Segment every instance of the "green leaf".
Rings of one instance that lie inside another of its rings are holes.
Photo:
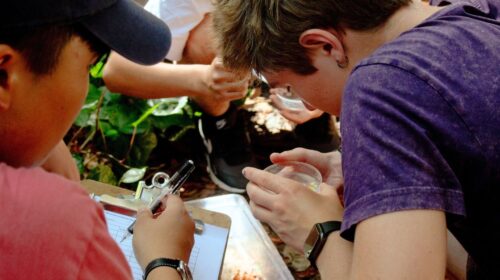
[[[109,120],[109,123],[113,125],[115,129],[122,133],[129,134],[134,134],[134,128],[133,124],[136,120],[140,118],[141,112],[138,107],[142,107],[142,104],[140,102],[136,103],[132,100],[122,100],[119,102],[114,102],[103,107],[101,110],[100,118],[103,119]],[[143,133],[151,128],[151,123],[147,120],[143,120],[136,128],[136,133],[139,134]]]
[[[121,134],[123,133],[118,133],[118,135],[114,137],[108,137],[106,138],[107,144],[107,152],[111,154],[118,159],[124,159],[127,154],[130,145],[131,135]],[[100,140],[99,136],[96,140]],[[102,145],[99,147],[104,148]],[[133,165],[136,166],[142,166],[140,165]]]
[[[104,99],[104,103],[106,104],[111,103],[109,104],[120,102],[123,98],[124,97],[120,94],[118,93],[114,93],[110,92],[106,87]]]
[[[116,129],[109,123],[107,121],[101,120],[99,123],[99,128],[105,136],[110,138],[112,139],[116,139],[120,134],[118,130]]]
[[[176,115],[172,115],[161,117],[152,117],[152,122],[153,126],[159,129],[164,130],[165,130],[173,126],[178,126],[182,127],[191,125],[195,125],[192,119],[185,115],[181,115],[177,114]]]
[[[83,174],[85,170],[84,163],[84,159],[82,155],[80,154],[78,154],[72,153],[72,156],[75,161],[80,174]]]
[[[187,132],[188,130],[192,129],[196,129],[196,127],[193,123],[192,125],[189,125],[183,126],[181,130],[173,135],[169,138],[169,141],[174,142],[178,140],[184,136]]]
[[[143,178],[147,169],[147,167],[142,167],[144,168],[132,168],[128,170],[124,173],[120,179],[119,184],[122,183],[133,183],[137,182]]]
[[[157,104],[150,108],[140,116],[138,120],[134,121],[132,124],[132,126],[136,128],[148,118],[156,109],[157,108],[162,104],[160,103]]]
[[[92,77],[95,78],[102,78],[102,74],[108,55],[109,54],[106,54],[102,55],[94,66],[93,65],[89,72]]]
[[[97,105],[103,90],[103,87],[99,88],[90,82],[88,93],[84,104],[81,110],[74,123],[77,127],[95,126],[95,118],[94,114],[97,109]]]
[[[89,85],[88,93],[86,98],[85,105],[94,103],[97,104],[98,100],[99,102],[100,97],[103,92],[105,88],[103,87],[99,87],[91,83]]]
[[[183,108],[187,105],[189,100],[187,96],[182,96],[184,97],[164,98],[160,99],[148,100],[148,105],[155,108],[152,114],[155,116],[164,116],[176,114],[183,114]]]
[[[99,164],[98,166],[90,171],[88,178],[94,180],[105,183],[113,185],[117,185],[117,179],[110,166],[103,164]]]
[[[93,112],[93,110],[89,109],[82,109],[76,119],[74,123],[75,125],[79,127],[83,127],[91,125],[90,119]]]
[[[147,160],[149,159],[150,155],[153,150],[157,145],[158,141],[155,133],[150,132],[150,133],[141,134],[136,136],[135,142],[131,150],[130,157],[130,165],[137,166],[141,166],[146,165]]]

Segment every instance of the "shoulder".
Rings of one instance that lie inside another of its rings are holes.
[[[440,69],[453,67],[461,74],[468,70],[474,70],[478,61],[486,59],[498,60],[500,56],[498,53],[500,49],[500,23],[497,19],[498,15],[491,12],[487,4],[479,4],[474,1],[453,1],[452,5],[446,6],[413,28],[403,33],[397,38],[381,47],[368,58],[361,62],[359,66],[377,63],[386,63],[410,70],[419,75],[439,72]]]
[[[102,209],[88,195],[79,185],[60,176],[48,173],[39,168],[14,168],[0,163],[0,184],[2,188],[0,195],[0,209],[3,214],[0,237],[4,242],[6,253],[10,256],[9,261],[16,265],[12,267],[15,273],[25,269],[40,271],[40,278],[48,279],[65,275],[78,275],[86,258],[91,242],[99,242],[103,248],[112,248],[117,247],[108,235]],[[97,235],[101,236],[100,240],[94,240]]]
[[[450,105],[457,114],[462,114],[472,108],[482,108],[494,115],[496,111],[488,100],[498,100],[499,85],[495,78],[500,74],[498,66],[500,62],[500,24],[492,24],[486,20],[478,19],[476,15],[469,12],[462,3],[444,8],[414,28],[402,34],[394,40],[382,46],[355,67],[350,78],[347,88],[357,90],[360,81],[369,80],[373,82],[384,81],[389,86],[412,90],[415,84],[426,85]],[[477,98],[476,92],[483,92],[483,98]],[[473,120],[466,120],[472,126]]]
[[[69,207],[72,209],[90,210],[94,211],[98,209],[97,205],[93,202],[79,184],[56,174],[49,173],[40,168],[14,168],[0,163],[0,180],[3,189],[2,196],[8,196],[11,207],[15,207],[19,211],[23,209],[32,209],[33,207],[40,206],[39,213],[46,215],[49,219],[53,214],[64,215],[68,215],[70,211],[60,211],[60,209],[65,209]]]

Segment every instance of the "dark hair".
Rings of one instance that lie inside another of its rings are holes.
[[[27,66],[30,71],[37,75],[41,75],[50,74],[55,68],[58,63],[60,55],[63,49],[69,41],[75,35],[80,36],[84,42],[86,42],[94,53],[99,56],[105,53],[109,52],[109,48],[81,25],[76,24],[70,25],[51,25],[34,28],[27,30],[18,30],[10,32],[0,32],[0,44],[7,44],[21,53],[27,61]]]
[[[215,0],[214,27],[224,62],[230,67],[236,70],[276,71],[284,69],[290,69],[297,73],[304,75],[314,73],[317,69],[312,65],[306,49],[299,44],[299,36],[306,30],[316,28],[333,28],[339,31],[347,28],[359,31],[371,30],[380,26],[398,9],[409,4],[413,0],[270,0]]]

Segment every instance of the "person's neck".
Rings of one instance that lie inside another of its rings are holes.
[[[344,46],[347,51],[347,55],[350,61],[350,66],[353,67],[361,60],[369,56],[378,48],[384,44],[396,39],[400,34],[413,28],[442,8],[431,6],[424,4],[419,1],[413,1],[412,3],[396,11],[385,23],[378,27],[367,31],[356,31],[347,29],[343,38]]]

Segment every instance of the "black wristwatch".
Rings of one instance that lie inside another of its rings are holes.
[[[173,268],[177,270],[180,275],[182,280],[192,280],[192,276],[188,266],[184,261],[176,259],[163,258],[159,258],[152,261],[146,266],[144,274],[143,279],[146,280],[149,273],[153,270],[158,267],[165,266]]]
[[[314,267],[316,267],[316,261],[321,252],[321,251],[325,244],[329,235],[333,232],[340,230],[341,226],[341,221],[326,221],[328,222],[319,223],[315,224],[311,230],[305,242],[304,247],[304,254]]]

